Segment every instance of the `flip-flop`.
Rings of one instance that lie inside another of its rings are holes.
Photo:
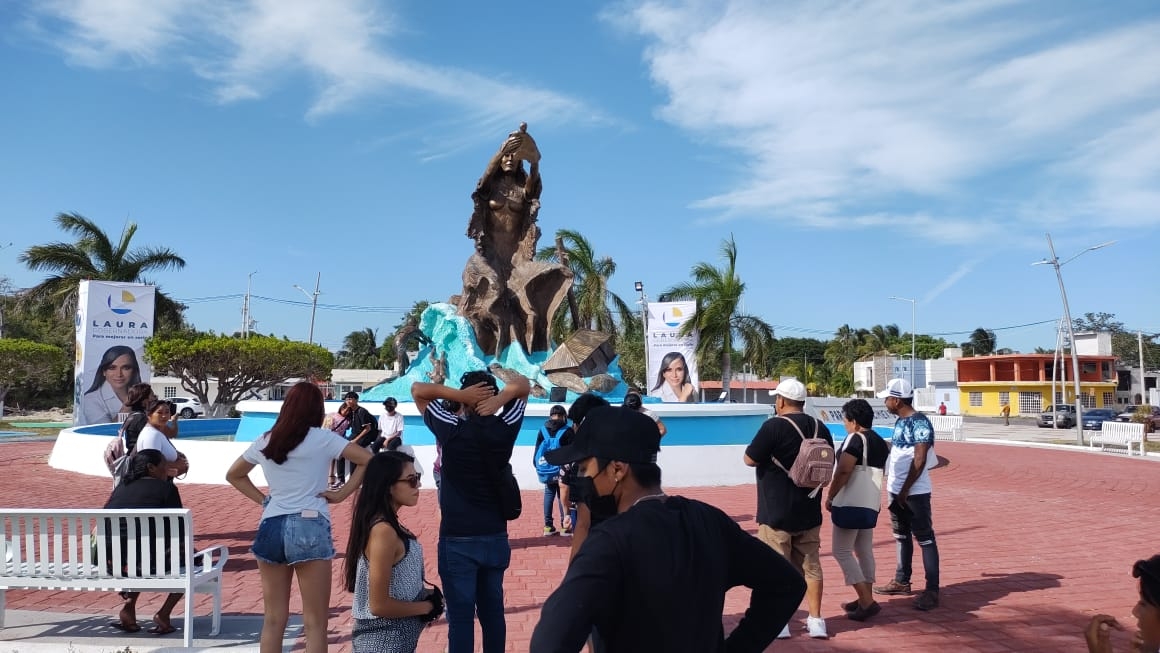
[[[127,633],[134,633],[138,632],[142,629],[139,624],[128,625],[118,621],[116,622],[111,622],[109,625],[112,627]]]
[[[172,633],[176,632],[176,628],[171,625],[166,626],[156,625],[148,630],[148,632],[155,635],[163,635]]]

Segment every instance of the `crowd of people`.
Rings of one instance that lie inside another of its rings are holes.
[[[822,607],[821,526],[827,512],[832,523],[830,551],[853,594],[841,605],[846,618],[864,622],[883,611],[874,595],[911,595],[914,542],[919,546],[926,581],[911,604],[921,611],[939,608],[939,554],[933,527],[931,470],[936,464],[933,425],[913,407],[913,390],[904,379],[892,379],[880,397],[897,420],[888,442],[873,429],[874,411],[865,399],[853,399],[842,406],[844,437],[837,445],[826,424],[805,412],[806,388],[790,378],[775,389],[775,416],[763,423],[744,452],[743,462],[755,469],[758,536],[745,533],[731,517],[709,504],[665,493],[657,457],[666,427],[633,393],[618,407],[592,392],[582,395],[568,407],[553,405],[538,434],[532,461],[544,487],[544,535],[571,534],[568,571],[543,607],[529,647],[532,652],[588,650],[592,653],[651,650],[762,651],[776,638],[791,637],[790,619],[805,599],[805,631],[810,638],[828,638]],[[394,397],[383,402],[386,414],[372,424],[359,415],[358,395],[350,392],[335,415],[325,415],[323,396],[315,384],[299,382],[287,394],[277,421],[232,464],[226,480],[263,510],[252,547],[262,581],[264,608],[261,651],[280,651],[288,620],[292,580],[298,580],[306,651],[325,651],[335,549],[328,507],[355,495],[341,585],[352,594],[353,651],[415,652],[424,626],[446,614],[449,653],[474,652],[477,621],[484,653],[504,652],[507,643],[503,579],[512,558],[507,526],[523,510],[510,459],[523,423],[530,385],[520,377],[501,386],[486,369],[465,373],[457,386],[415,382],[411,397],[438,447],[440,524],[436,555],[442,589],[425,579],[423,548],[401,513],[418,503],[423,472],[402,436],[403,426]],[[189,468],[170,440],[177,432],[163,403],[139,390],[124,432],[132,462],[106,507],[181,507],[181,498],[171,479]],[[1156,653],[1160,634],[1160,555],[1133,566],[1140,590],[1134,651]],[[872,536],[885,501],[898,552],[891,579],[878,586]],[[721,628],[725,592],[742,584],[751,590],[749,607],[731,633]],[[1085,632],[1090,652],[1110,653],[1112,631],[1123,628],[1115,619],[1099,614]],[[125,594],[116,627],[131,633],[141,629],[136,620],[137,594]],[[152,632],[172,632],[169,616],[182,595],[170,594],[154,615]],[[265,493],[249,479],[254,467],[261,467],[268,486]]]

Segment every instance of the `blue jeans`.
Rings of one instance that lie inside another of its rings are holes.
[[[559,479],[557,478],[544,483],[544,497],[543,506],[545,527],[554,527],[553,513],[554,503],[559,505],[561,523],[564,518],[564,507],[560,495]]]
[[[438,544],[438,568],[443,587],[448,625],[448,653],[474,653],[474,619],[477,614],[481,626],[483,643],[483,653],[503,653],[506,645],[506,626],[503,601],[503,576],[510,563],[511,553],[507,533],[490,535],[463,537],[440,537]]]
[[[267,563],[288,565],[317,560],[330,560],[334,558],[335,553],[330,522],[327,517],[314,511],[315,517],[304,517],[299,513],[280,515],[263,519],[260,523],[251,551],[257,559]]]

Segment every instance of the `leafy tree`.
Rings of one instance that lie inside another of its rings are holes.
[[[682,335],[689,335],[696,329],[699,333],[697,353],[700,364],[715,358],[721,361],[722,392],[729,393],[732,371],[732,354],[739,342],[742,346],[742,358],[746,361],[755,362],[765,360],[773,340],[773,328],[758,316],[742,313],[739,308],[746,287],[736,271],[737,249],[733,236],[722,243],[721,255],[725,262],[724,266],[716,267],[704,262],[697,263],[691,270],[692,281],[675,285],[662,293],[662,297],[669,300],[693,300],[696,304],[695,314],[683,324],[681,331]]]
[[[956,346],[941,338],[934,337],[924,334],[917,334],[915,340],[916,358],[920,360],[936,359],[941,357],[944,349]],[[903,357],[909,357],[911,350],[911,341],[910,334],[902,334],[899,340],[889,347],[892,354]]]
[[[997,346],[997,338],[993,331],[981,327],[975,329],[971,334],[968,341],[961,344],[964,354],[968,356],[983,356],[995,353]]]
[[[23,339],[3,338],[0,342],[0,416],[3,415],[4,401],[9,391],[16,387],[33,388],[50,387],[60,383],[66,375],[66,359],[64,351],[60,348]]]
[[[824,361],[827,343],[813,338],[805,338],[783,337],[772,340],[765,360],[757,362],[759,373],[768,376],[780,374],[786,375],[784,366],[793,361],[800,365],[803,359],[811,363],[820,363]]]
[[[858,351],[863,356],[870,356],[879,354],[890,349],[902,336],[897,325],[891,324],[889,325],[875,325],[868,330],[861,330],[862,339]]]
[[[1141,350],[1141,342],[1136,333],[1127,330],[1122,322],[1115,320],[1115,315],[1103,312],[1095,313],[1088,312],[1081,318],[1073,319],[1073,327],[1075,331],[1106,331],[1112,334],[1112,352],[1123,363],[1130,366],[1138,366]],[[1160,369],[1160,345],[1155,342],[1160,334],[1143,334],[1142,345],[1145,369]]]
[[[136,222],[128,222],[116,243],[91,220],[75,213],[60,213],[55,218],[58,227],[78,238],[74,243],[58,242],[32,246],[19,257],[31,270],[51,272],[50,276],[24,294],[24,300],[36,304],[53,306],[62,317],[76,310],[77,294],[80,281],[85,279],[119,282],[154,284],[146,278],[150,272],[184,268],[185,260],[167,248],[148,247],[131,249],[131,242],[137,230]],[[156,331],[179,328],[182,322],[183,307],[156,287]]]
[[[410,326],[415,327],[419,325],[422,314],[431,303],[426,300],[421,300],[414,303],[412,307],[394,328],[392,334],[385,339],[379,349],[379,360],[384,367],[389,367],[398,363],[400,373],[404,372],[409,359],[399,360],[399,355],[397,351],[396,341],[402,328]],[[407,352],[419,350],[418,342],[413,340],[407,343]]]
[[[210,415],[222,415],[240,400],[253,396],[258,391],[295,378],[329,379],[334,363],[334,356],[322,346],[252,334],[246,339],[208,333],[156,335],[146,340],[144,355],[156,373],[174,376],[180,379],[183,388],[197,397],[203,405],[210,406]],[[208,396],[211,379],[217,381],[217,396],[211,406]]]
[[[623,323],[617,341],[616,350],[623,380],[630,386],[644,389],[647,385],[645,360],[644,359],[644,334],[639,322],[630,323]]]
[[[589,241],[577,231],[562,229],[556,232],[556,242],[562,246],[559,250],[555,245],[540,248],[536,254],[537,259],[565,264],[572,270],[574,277],[572,286],[569,290],[568,301],[559,308],[553,317],[552,331],[561,341],[577,329],[588,329],[616,335],[618,322],[627,325],[638,319],[632,307],[609,288],[609,280],[616,270],[616,265],[612,258],[607,256],[598,256]]]
[[[361,330],[352,332],[344,338],[343,347],[337,354],[336,364],[340,367],[350,369],[377,369],[381,367],[379,355],[380,351],[376,341],[376,332],[368,327]]]

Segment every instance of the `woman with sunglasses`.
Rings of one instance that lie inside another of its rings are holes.
[[[1132,570],[1133,577],[1138,579],[1139,599],[1131,614],[1137,619],[1137,631],[1134,635],[1129,650],[1133,653],[1158,653],[1160,649],[1160,553],[1146,560],[1140,560],[1135,563]],[[1085,633],[1089,653],[1112,653],[1110,630],[1124,630],[1114,617],[1101,614],[1092,618]]]
[[[424,624],[434,620],[443,610],[441,595],[424,587],[424,565],[422,548],[415,535],[400,523],[397,513],[402,506],[414,507],[418,502],[421,475],[415,469],[413,457],[398,451],[387,451],[375,455],[367,466],[362,488],[355,502],[344,568],[344,584],[347,591],[355,594],[351,613],[355,620],[352,639],[352,652],[410,653],[415,651]]]

